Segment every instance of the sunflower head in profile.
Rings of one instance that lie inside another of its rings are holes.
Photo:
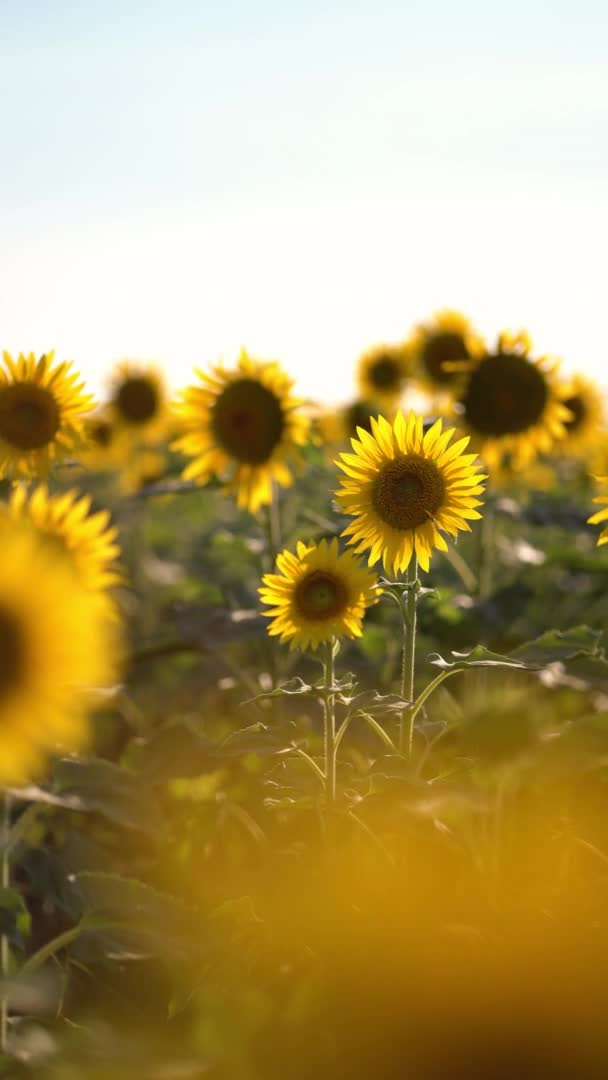
[[[84,588],[93,592],[103,593],[121,582],[122,578],[117,561],[120,555],[120,549],[117,542],[118,529],[111,525],[110,512],[103,510],[91,513],[91,499],[89,495],[80,495],[75,489],[51,497],[45,485],[39,485],[32,493],[23,486],[17,486],[13,491],[8,504],[8,512],[13,519],[31,523],[44,541],[65,558]]]
[[[595,497],[592,502],[602,505],[602,508],[587,519],[587,524],[603,524],[608,521],[608,494],[603,494]],[[608,525],[605,524],[597,540],[597,546],[602,546],[608,543]],[[599,476],[594,478],[607,489],[608,487],[608,476]]]
[[[566,425],[572,414],[564,404],[566,390],[556,382],[557,361],[546,357],[532,359],[530,339],[526,333],[514,334],[500,334],[496,350],[481,356],[472,364],[458,395],[458,407],[462,421],[487,465],[493,467],[500,465],[505,455],[509,455],[515,468],[525,467],[538,453],[547,453],[556,441],[565,437]]]
[[[416,378],[424,389],[431,394],[450,392],[457,382],[462,365],[468,365],[472,359],[483,352],[483,343],[468,318],[458,311],[446,309],[436,313],[429,322],[419,324],[414,330],[407,344],[415,366]]]
[[[576,456],[585,451],[596,442],[601,431],[603,422],[603,406],[602,395],[598,386],[580,374],[576,374],[561,388],[562,403],[570,412],[569,418],[564,420],[565,436],[557,445],[556,449],[564,454]]]
[[[277,558],[278,573],[265,574],[260,592],[261,601],[271,609],[262,613],[272,620],[268,627],[269,635],[279,635],[281,642],[290,642],[290,648],[315,649],[321,644],[343,636],[352,638],[361,636],[363,618],[368,607],[378,599],[377,577],[365,567],[348,551],[339,553],[337,539],[323,540],[318,544],[298,542],[295,555],[286,549]]]
[[[291,395],[293,383],[277,363],[253,359],[243,349],[236,367],[230,371],[217,364],[208,374],[196,370],[201,384],[186,388],[177,407],[181,436],[171,446],[192,459],[183,472],[183,477],[205,485],[213,475],[223,479],[228,490],[236,493],[238,506],[253,512],[271,501],[273,481],[286,487],[293,483],[288,461],[297,456],[297,449],[307,442],[310,420],[301,409],[301,401]]]
[[[361,400],[374,402],[376,407],[381,406],[385,408],[396,407],[408,381],[410,368],[407,351],[402,344],[382,344],[373,347],[360,356],[357,366],[357,380],[359,393]]]
[[[353,453],[343,453],[337,463],[346,475],[336,496],[343,512],[354,519],[344,531],[357,553],[368,551],[370,566],[382,559],[385,570],[396,574],[406,569],[415,553],[422,569],[428,571],[432,549],[447,550],[443,532],[455,536],[459,530],[470,531],[469,520],[480,518],[478,495],[483,492],[484,475],[480,475],[476,455],[464,453],[470,439],[462,438],[450,445],[455,429],[442,430],[442,419],[438,420],[424,433],[423,418],[411,412],[407,421],[400,411],[392,424],[382,417],[372,420],[372,435],[359,429],[359,440],[353,440]]]
[[[162,373],[157,366],[148,363],[125,360],[116,365],[110,377],[107,408],[119,433],[125,434],[136,439],[150,442],[162,439],[166,434],[170,420],[169,401],[164,379]]]
[[[120,657],[116,638],[117,626],[97,594],[84,589],[66,558],[42,539],[30,523],[15,517],[4,509],[0,512],[0,534],[3,556],[0,566],[0,784],[23,784],[41,771],[49,754],[78,750],[87,740],[87,711],[96,704],[96,691],[112,686],[117,678]]]
[[[78,452],[82,440],[83,416],[92,409],[92,397],[84,392],[83,384],[69,363],[55,364],[53,352],[43,355],[37,361],[33,353],[27,356],[20,353],[16,361],[5,351],[4,366],[0,368],[0,475],[27,478],[47,475],[52,465]]]

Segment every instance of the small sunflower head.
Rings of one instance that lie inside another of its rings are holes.
[[[318,419],[319,429],[323,442],[331,446],[348,444],[352,438],[356,437],[358,427],[371,433],[371,419],[377,412],[377,406],[370,401],[358,399],[348,404],[324,413]]]
[[[587,523],[592,525],[599,524],[604,525],[597,540],[597,546],[602,546],[608,543],[608,525],[603,524],[608,521],[608,494],[602,494],[594,497],[593,502],[602,506],[602,508],[587,519]],[[608,476],[599,476],[594,478],[605,488],[608,489]]]
[[[458,381],[459,373],[475,356],[479,355],[483,348],[482,340],[473,328],[469,320],[459,312],[451,310],[445,310],[436,313],[428,323],[421,323],[415,329],[408,343],[417,377],[423,388],[432,394],[451,391]]]
[[[561,403],[569,412],[569,417],[564,420],[565,436],[555,448],[565,454],[576,456],[592,447],[600,436],[604,415],[602,395],[598,386],[584,376],[576,374],[561,389]]]
[[[293,481],[287,462],[297,455],[296,450],[306,442],[311,421],[301,408],[302,402],[291,394],[292,382],[276,362],[254,360],[243,349],[236,369],[227,370],[219,364],[208,374],[197,371],[201,384],[185,389],[177,409],[181,435],[172,446],[193,459],[184,471],[183,477],[204,484],[214,475],[225,478],[228,490],[236,491],[239,506],[255,511],[258,507],[270,502],[273,482],[286,486]]]
[[[511,455],[516,467],[527,465],[538,452],[549,452],[555,440],[565,437],[565,422],[571,415],[563,403],[564,391],[558,386],[555,376],[557,362],[546,357],[534,359],[530,356],[530,338],[524,333],[517,335],[501,334],[496,351],[481,356],[472,364],[459,396],[458,405],[464,424],[476,442],[486,463],[491,466],[499,465],[505,454]]]
[[[0,369],[0,476],[7,475],[26,478],[46,476],[52,464],[77,452],[81,446],[84,415],[92,408],[92,398],[83,392],[83,385],[67,363],[54,364],[52,351],[37,360],[33,354],[26,357],[21,353],[15,362],[8,353],[4,353],[4,367]]]
[[[292,649],[296,647],[316,649],[320,644],[345,636],[352,638],[361,636],[363,618],[367,609],[378,597],[377,577],[363,566],[349,551],[339,554],[337,539],[310,544],[298,543],[295,555],[286,549],[277,558],[278,573],[265,575],[259,592],[262,602],[270,608],[262,613],[272,620],[268,628],[269,635],[278,635],[282,642],[289,642]]]
[[[396,406],[403,392],[409,376],[409,365],[407,352],[403,345],[378,345],[364,353],[358,361],[357,375],[359,391],[362,398],[386,406]]]
[[[166,433],[170,417],[167,391],[162,373],[157,366],[140,362],[124,361],[116,365],[110,379],[110,390],[107,408],[112,420],[118,431],[133,437],[149,441],[162,438]]]
[[[443,532],[455,536],[459,530],[471,531],[467,521],[481,517],[476,508],[481,505],[477,496],[483,492],[484,475],[480,475],[476,455],[464,453],[469,440],[465,437],[451,444],[455,429],[442,430],[442,419],[437,420],[425,433],[423,418],[411,412],[407,421],[400,411],[392,424],[382,417],[372,420],[372,435],[360,429],[358,440],[353,440],[353,453],[342,453],[337,463],[345,474],[336,496],[343,512],[354,518],[343,532],[358,553],[367,551],[370,566],[381,559],[387,572],[397,573],[406,569],[415,553],[423,570],[428,571],[432,549],[447,550]]]

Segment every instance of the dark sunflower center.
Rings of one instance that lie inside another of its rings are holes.
[[[306,618],[316,620],[328,619],[338,616],[346,608],[348,597],[347,590],[342,580],[331,572],[320,570],[314,570],[301,580],[298,584],[295,591],[295,604],[300,614]]]
[[[425,344],[422,351],[422,362],[428,376],[435,382],[441,384],[447,384],[453,381],[457,376],[457,372],[450,371],[447,366],[451,363],[470,359],[470,353],[465,340],[461,334],[447,331],[434,334]]]
[[[127,379],[121,384],[116,396],[116,406],[124,419],[131,423],[142,424],[155,417],[158,405],[158,395],[155,387],[149,379],[143,376],[135,376]]]
[[[40,449],[51,443],[60,426],[60,412],[56,401],[51,392],[37,385],[26,383],[19,383],[3,387],[0,393],[0,436],[7,442],[18,449],[24,451]]]
[[[346,408],[344,415],[346,432],[349,437],[356,437],[358,427],[363,428],[366,432],[371,433],[371,421],[372,415],[378,411],[371,404],[361,401],[357,401]]]
[[[97,421],[90,427],[90,436],[92,441],[98,446],[104,449],[110,445],[113,433],[111,424],[107,421]]]
[[[401,368],[398,362],[393,358],[386,354],[382,354],[374,361],[369,370],[369,377],[371,382],[378,390],[387,391],[398,389],[401,384]]]
[[[388,462],[381,467],[372,485],[371,500],[375,511],[384,523],[399,530],[409,530],[421,526],[434,517],[443,503],[445,488],[443,477],[437,466],[431,461],[417,454],[409,454]]]
[[[572,433],[578,429],[585,419],[587,414],[587,408],[582,398],[578,395],[573,395],[562,402],[570,411],[572,415],[570,419],[564,421],[564,425],[569,433]]]
[[[280,401],[273,392],[254,379],[244,378],[232,381],[218,397],[212,409],[211,427],[217,443],[232,457],[244,464],[261,465],[268,461],[282,437],[285,424],[284,413]]]
[[[497,437],[524,432],[535,425],[541,418],[548,400],[548,387],[543,373],[526,358],[512,354],[497,353],[484,358],[471,374],[462,402],[467,421],[474,430],[485,436]]]
[[[0,701],[8,694],[18,687],[23,674],[25,659],[25,644],[22,626],[14,614],[0,606]]]

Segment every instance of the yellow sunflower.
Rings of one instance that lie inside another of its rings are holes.
[[[169,400],[163,375],[156,365],[142,362],[125,360],[116,365],[110,378],[109,397],[107,406],[114,420],[118,431],[135,438],[148,441],[159,440],[166,434],[170,421]]]
[[[399,573],[407,568],[414,552],[423,570],[428,571],[432,549],[448,550],[441,531],[455,536],[459,530],[471,531],[467,521],[481,516],[475,508],[482,504],[476,496],[482,493],[485,475],[480,475],[476,455],[463,453],[470,439],[464,437],[449,446],[455,429],[442,430],[442,419],[438,420],[424,433],[422,418],[411,411],[407,422],[400,411],[391,425],[384,417],[372,420],[372,435],[359,428],[359,440],[352,440],[354,453],[341,454],[337,463],[346,475],[341,488],[336,494],[343,512],[355,518],[343,532],[359,553],[369,549],[369,566],[381,558],[386,572]]]
[[[362,621],[367,608],[378,600],[377,576],[360,564],[350,551],[339,553],[337,539],[308,544],[298,542],[295,555],[285,549],[277,558],[278,574],[265,574],[259,593],[263,603],[271,607],[262,614],[272,620],[268,627],[269,635],[279,635],[282,642],[289,641],[291,650],[296,647],[316,649],[320,644],[342,636],[352,638],[362,636]]]
[[[588,524],[599,524],[608,521],[608,494],[596,496],[593,500],[594,503],[603,505],[603,509],[596,512],[586,520]],[[605,526],[602,530],[597,541],[597,546],[602,546],[608,543],[608,526]],[[608,477],[604,476],[599,476],[595,478],[600,484],[608,485]]]
[[[6,351],[4,357],[4,368],[0,368],[0,476],[7,475],[28,478],[47,475],[51,465],[75,453],[81,445],[84,414],[92,409],[92,397],[83,392],[84,386],[78,374],[72,371],[70,363],[53,364],[54,352],[49,352],[36,361],[34,354],[27,356],[20,354],[15,362]]]
[[[576,456],[594,444],[600,434],[603,420],[603,404],[601,392],[597,385],[578,373],[572,377],[562,389],[562,403],[570,412],[569,418],[564,420],[565,436],[556,446],[556,450]]]
[[[505,333],[499,337],[497,351],[483,355],[473,362],[458,397],[461,420],[486,464],[491,467],[500,465],[505,455],[510,455],[515,469],[525,466],[540,452],[549,452],[555,441],[565,437],[567,420],[572,416],[562,400],[567,391],[556,382],[557,361],[548,357],[533,359],[530,355],[531,343],[527,334],[510,335]]]
[[[377,414],[378,406],[370,401],[358,399],[350,403],[322,413],[318,419],[319,430],[324,444],[331,445],[349,443],[350,439],[356,436],[359,427],[371,433],[371,422],[372,416]]]
[[[357,377],[359,392],[362,399],[369,400],[379,405],[396,407],[406,384],[409,374],[408,354],[403,344],[395,345],[383,344],[375,346],[363,354],[359,359],[357,369]]]
[[[86,713],[100,698],[93,691],[110,687],[116,681],[119,659],[115,637],[116,627],[97,595],[83,588],[66,559],[44,541],[29,523],[13,518],[4,510],[0,515],[0,533],[3,555],[0,565],[0,785],[24,783],[40,772],[48,755],[59,751],[67,753],[82,747],[87,737]]]
[[[13,518],[31,522],[43,538],[50,539],[54,547],[67,556],[81,584],[88,590],[102,592],[120,583],[123,579],[116,562],[121,553],[117,541],[118,529],[110,524],[112,515],[106,510],[91,513],[91,497],[73,490],[54,496],[50,495],[45,485],[40,485],[30,494],[24,486],[15,487],[8,504],[9,513]]]
[[[469,319],[457,311],[446,309],[436,313],[428,323],[421,323],[414,330],[407,343],[415,368],[417,377],[421,385],[428,393],[435,394],[452,390],[458,379],[458,366],[464,363],[468,364],[473,358],[482,354],[484,348],[482,339],[474,329]]]
[[[288,487],[293,481],[287,461],[306,441],[311,420],[300,409],[301,401],[291,395],[293,382],[276,363],[252,359],[243,349],[235,369],[227,370],[221,365],[214,366],[209,374],[196,370],[202,385],[185,388],[177,409],[183,435],[171,446],[193,459],[183,472],[183,477],[204,485],[214,475],[224,479],[228,490],[236,493],[239,507],[254,511],[271,501],[273,481]]]

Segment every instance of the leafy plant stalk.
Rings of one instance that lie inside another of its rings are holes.
[[[334,806],[336,799],[336,764],[338,743],[336,737],[335,700],[335,668],[334,664],[335,648],[335,640],[324,643],[323,669],[324,673],[323,681],[324,685],[323,697],[324,711],[324,748],[326,799],[329,806]]]
[[[402,617],[403,637],[402,658],[401,694],[403,699],[412,704],[401,714],[399,734],[399,746],[401,754],[411,759],[413,748],[414,719],[415,715],[413,707],[414,697],[415,653],[417,618],[417,602],[419,585],[417,560],[414,554],[407,571],[407,587],[402,593],[399,604]]]

